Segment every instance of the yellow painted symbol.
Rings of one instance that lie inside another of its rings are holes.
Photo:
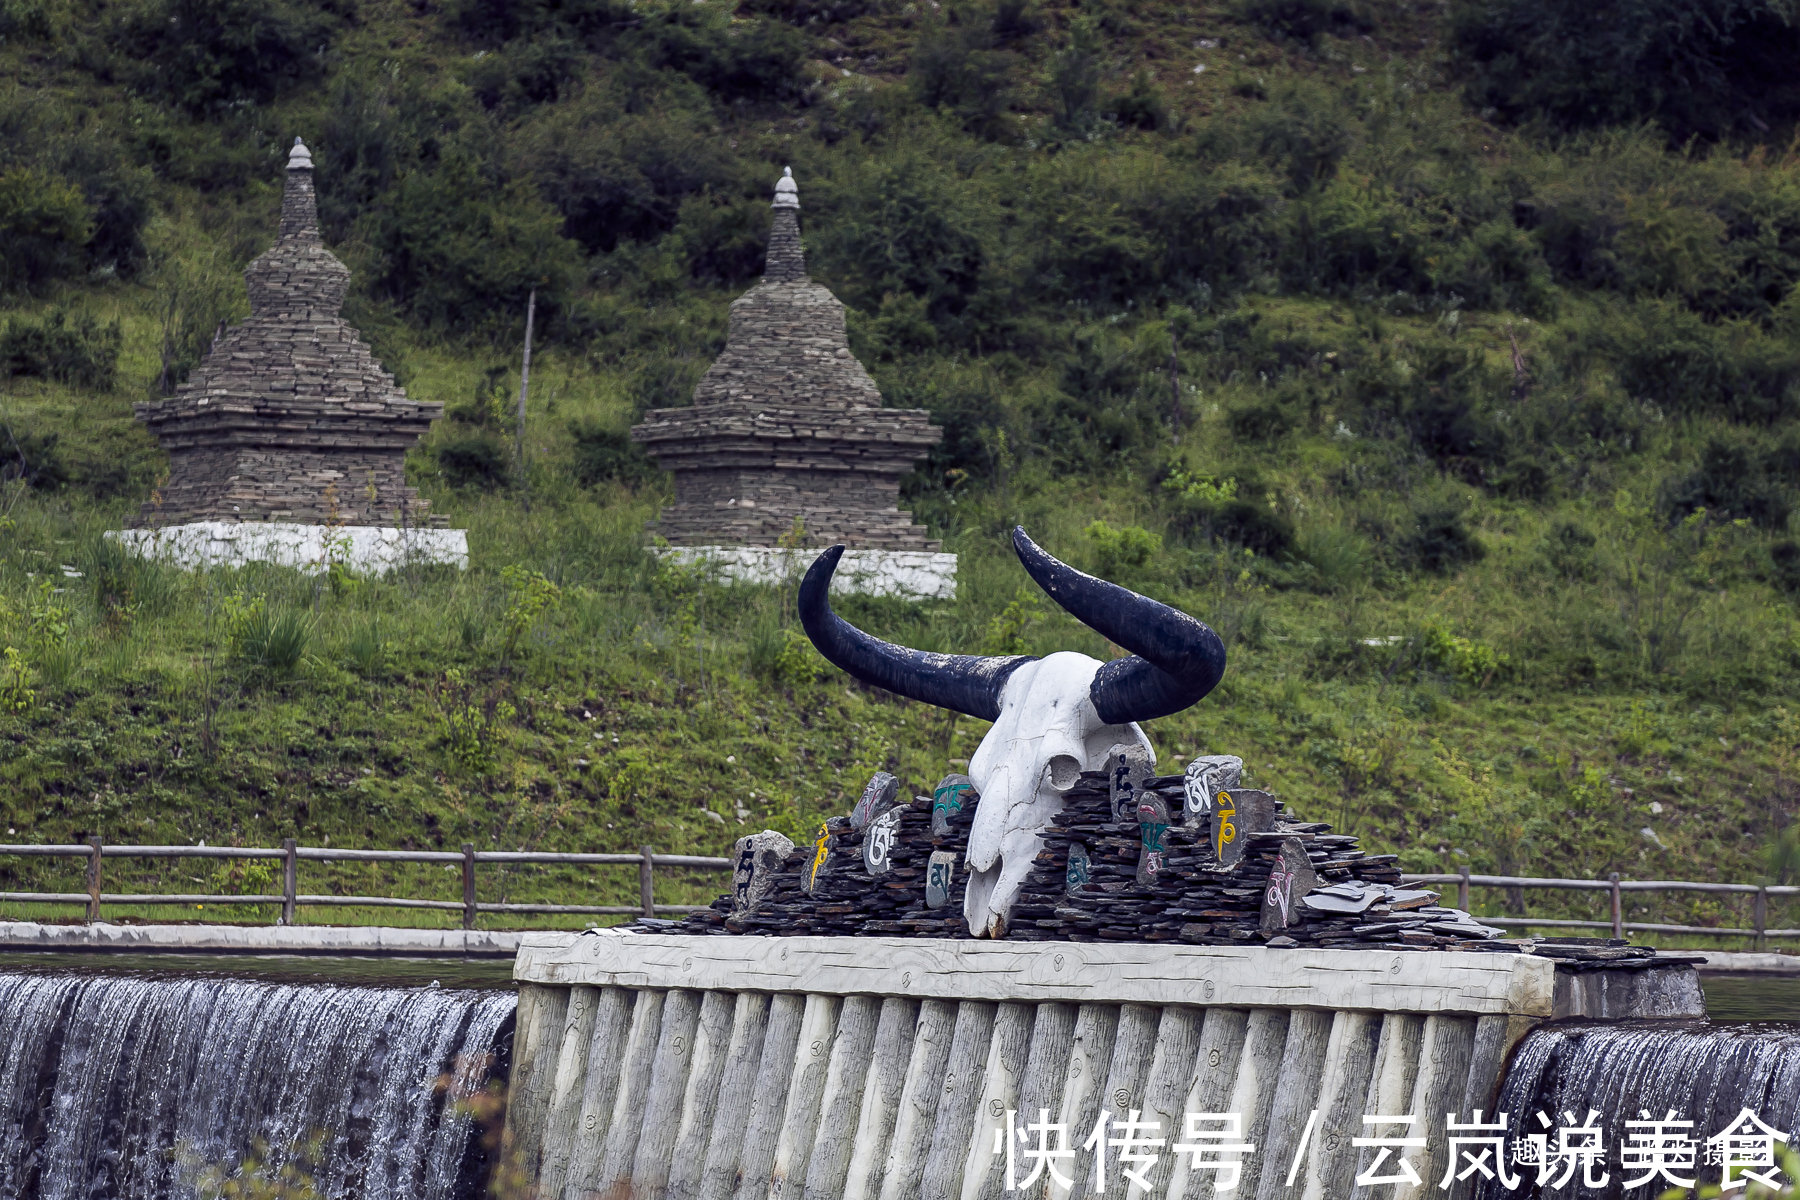
[[[1216,797],[1216,852],[1222,857],[1223,849],[1236,838],[1236,830],[1231,820],[1235,815],[1235,807],[1229,793],[1221,791]]]
[[[812,891],[828,859],[830,836],[828,826],[822,823],[815,840],[815,853],[809,865],[806,875],[807,892]]]

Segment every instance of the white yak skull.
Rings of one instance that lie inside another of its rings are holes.
[[[1136,722],[1181,711],[1213,690],[1226,664],[1223,644],[1210,627],[1170,607],[1073,569],[1040,550],[1019,527],[1012,538],[1027,573],[1064,609],[1132,654],[1105,664],[1080,653],[1058,652],[1041,659],[1025,656],[980,657],[926,653],[887,643],[858,631],[830,611],[828,585],[844,547],[831,547],[810,568],[798,597],[802,624],[822,656],[859,679],[912,698],[995,722],[970,760],[969,774],[982,798],[969,839],[965,915],[976,936],[1001,937],[1019,887],[1032,868],[1045,827],[1082,771],[1097,769],[1114,744],[1136,742],[1152,750]]]

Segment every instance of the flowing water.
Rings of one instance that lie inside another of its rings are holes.
[[[260,1144],[267,1163],[302,1156],[318,1195],[336,1200],[455,1200],[472,1195],[485,1162],[480,1131],[459,1101],[505,1073],[516,997],[496,989],[289,984],[220,976],[0,971],[0,1196],[8,1200],[133,1200],[194,1195],[195,1178],[208,1167],[232,1169]],[[317,1152],[301,1151],[315,1137]]]
[[[1514,1137],[1545,1132],[1554,1147],[1559,1126],[1578,1126],[1592,1109],[1606,1149],[1599,1170],[1611,1176],[1606,1188],[1583,1188],[1581,1170],[1563,1188],[1538,1188],[1535,1166],[1514,1167],[1524,1179],[1518,1191],[1504,1191],[1491,1182],[1481,1190],[1489,1200],[1504,1196],[1657,1196],[1674,1184],[1663,1174],[1626,1192],[1622,1185],[1642,1175],[1641,1156],[1629,1164],[1621,1154],[1633,1134],[1625,1122],[1674,1116],[1693,1125],[1667,1131],[1675,1140],[1691,1139],[1690,1171],[1677,1169],[1676,1175],[1719,1182],[1719,1167],[1707,1162],[1706,1140],[1736,1124],[1735,1119],[1746,1108],[1774,1130],[1789,1131],[1800,1125],[1800,1025],[1771,1023],[1716,1023],[1704,1021],[1630,1021],[1599,1023],[1566,1020],[1530,1032],[1517,1048],[1500,1090],[1496,1110],[1507,1115]],[[1684,1151],[1671,1141],[1664,1145],[1665,1157]],[[1656,1134],[1646,1131],[1636,1134],[1641,1147]],[[1551,1122],[1540,1131],[1539,1112]]]

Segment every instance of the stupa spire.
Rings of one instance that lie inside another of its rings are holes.
[[[290,154],[287,167],[278,239],[301,238],[319,241],[320,237],[313,177],[313,164],[310,152],[298,135]]]
[[[790,167],[784,167],[783,175],[777,182],[773,204],[774,216],[768,247],[763,278],[765,283],[799,282],[807,279],[803,253],[798,228],[797,216],[800,207],[797,188]]]
[[[306,314],[336,318],[347,293],[351,271],[323,246],[317,212],[312,155],[302,140],[296,136],[288,161],[276,244],[252,263],[245,273],[252,312],[257,315]]]

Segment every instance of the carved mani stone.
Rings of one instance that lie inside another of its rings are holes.
[[[787,855],[793,850],[794,843],[778,831],[767,830],[738,839],[734,846],[733,892],[734,910],[740,914],[751,912],[774,887]]]
[[[1065,894],[1076,895],[1091,879],[1091,858],[1087,847],[1082,842],[1072,842],[1069,847],[1065,883]]]
[[[1138,820],[1137,806],[1140,796],[1147,788],[1154,775],[1148,752],[1140,743],[1114,745],[1109,751],[1107,760],[1110,779],[1112,808],[1115,821],[1122,824],[1133,823]]]
[[[802,873],[802,886],[807,895],[812,895],[821,879],[826,875],[830,866],[830,854],[831,832],[828,824],[821,822],[812,844],[813,852]]]
[[[948,851],[934,851],[929,857],[926,884],[926,904],[928,909],[942,908],[949,900],[953,886],[953,877],[958,857],[956,853]]]
[[[850,815],[850,826],[853,831],[863,831],[879,812],[884,812],[893,805],[899,791],[899,779],[885,771],[878,771],[870,779]]]
[[[631,433],[674,477],[676,503],[664,509],[654,531],[675,546],[777,546],[802,523],[807,545],[845,544],[853,549],[938,551],[940,546],[898,506],[900,481],[943,435],[922,409],[885,408],[875,383],[848,348],[843,303],[807,276],[798,227],[799,196],[790,170],[778,183],[764,275],[761,282],[732,303],[727,344],[696,387],[691,407],[652,410]]]
[[[934,790],[932,809],[932,831],[934,836],[941,838],[951,836],[950,819],[959,813],[965,805],[974,803],[979,797],[970,776],[954,773],[945,776]]]
[[[887,874],[891,867],[890,854],[893,846],[899,835],[902,816],[907,806],[896,806],[870,821],[864,832],[862,848],[865,868],[872,877]]]
[[[1187,764],[1184,782],[1186,821],[1188,825],[1197,825],[1205,814],[1211,812],[1213,795],[1220,791],[1237,788],[1241,777],[1242,759],[1231,755],[1197,756]]]
[[[1283,929],[1297,922],[1297,910],[1303,897],[1317,886],[1317,877],[1311,865],[1305,844],[1299,838],[1287,838],[1282,843],[1280,851],[1269,877],[1261,913],[1260,927],[1265,933]]]
[[[1213,830],[1213,848],[1221,864],[1229,867],[1244,856],[1248,834],[1272,831],[1275,824],[1276,800],[1269,792],[1253,789],[1237,788],[1217,793],[1214,799]]]

